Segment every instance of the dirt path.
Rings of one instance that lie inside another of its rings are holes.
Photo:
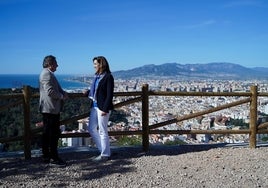
[[[268,173],[268,162],[267,158],[268,150],[268,146],[262,146],[255,149],[251,149],[247,146],[200,145],[186,145],[182,146],[151,146],[149,152],[144,153],[140,147],[134,147],[112,148],[112,159],[104,163],[94,163],[89,159],[98,154],[95,149],[84,148],[79,150],[61,150],[61,156],[68,161],[68,165],[62,168],[50,166],[42,163],[38,154],[30,160],[26,161],[21,156],[14,156],[6,158],[0,158],[0,187],[102,187],[129,187],[133,188],[140,187],[220,187],[268,187],[268,181],[266,177]]]

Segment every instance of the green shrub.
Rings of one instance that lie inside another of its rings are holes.
[[[171,141],[169,140],[164,143],[164,145],[183,145],[187,144],[187,143],[181,140],[177,139],[178,140]]]
[[[268,141],[268,137],[263,137],[261,140],[265,142]]]
[[[117,141],[117,145],[122,146],[133,146],[140,145],[142,144],[142,140],[141,136],[121,136]]]

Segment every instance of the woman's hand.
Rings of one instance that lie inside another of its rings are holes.
[[[89,94],[89,90],[84,90],[83,93],[83,95],[87,97]]]

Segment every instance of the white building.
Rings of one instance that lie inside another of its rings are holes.
[[[91,137],[75,137],[71,138],[61,138],[62,142],[62,145],[67,146],[79,147],[80,146],[88,146],[92,145]],[[78,126],[78,130],[72,132],[88,132],[87,130],[88,118],[85,119],[79,120],[78,121],[79,125]],[[61,129],[64,134],[65,129],[63,125],[61,128]]]
[[[268,114],[268,104],[266,104],[264,109],[264,113],[267,114]]]

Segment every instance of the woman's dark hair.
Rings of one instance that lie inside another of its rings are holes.
[[[49,66],[54,64],[56,61],[56,57],[52,56],[53,55],[49,55],[45,57],[43,61],[43,68],[45,68],[49,67]]]
[[[96,60],[100,65],[100,73],[107,72],[107,73],[111,73],[109,66],[109,64],[107,60],[104,56],[98,56],[93,58],[93,62]]]

